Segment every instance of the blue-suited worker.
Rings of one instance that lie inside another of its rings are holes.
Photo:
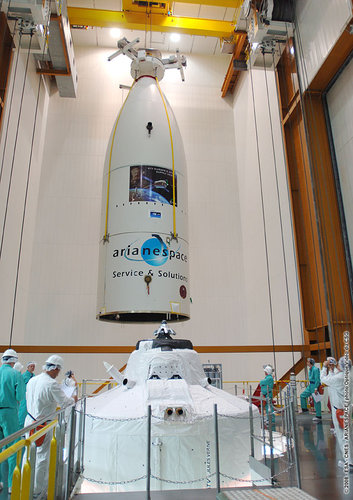
[[[3,354],[1,359],[2,365],[0,368],[0,440],[20,430],[18,416],[19,403],[25,396],[25,385],[21,373],[13,369],[14,364],[18,361],[17,353],[12,349],[8,349]],[[16,453],[8,459],[8,486],[11,490],[13,472],[16,465]],[[0,476],[0,481],[3,482],[4,478]],[[14,443],[10,443],[9,446]]]
[[[30,379],[35,376],[34,372],[36,365],[35,361],[30,361],[27,365],[27,367],[26,372],[22,374],[22,377],[26,386]],[[27,411],[26,398],[24,398],[21,402],[19,408],[19,424],[21,429],[24,425],[24,422],[27,415]]]
[[[266,413],[268,418],[269,412],[273,413],[273,407],[272,403],[273,397],[273,390],[274,382],[272,374],[273,373],[273,369],[271,365],[264,365],[265,378],[260,381],[261,394],[266,397]],[[268,401],[269,399],[269,403],[268,405]]]
[[[321,383],[320,378],[320,370],[315,365],[315,360],[312,358],[307,358],[307,365],[309,369],[309,384],[300,396],[302,412],[308,412],[307,405],[307,400],[313,393],[318,394],[318,389]],[[314,399],[315,414],[316,414],[312,421],[316,422],[320,422],[322,418],[321,413],[321,401],[317,402],[316,403]]]

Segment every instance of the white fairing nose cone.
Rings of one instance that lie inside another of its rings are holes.
[[[132,74],[138,75],[115,122],[108,145],[104,169],[97,313],[97,319],[109,321],[159,321],[165,319],[172,321],[189,319],[190,294],[189,290],[186,161],[180,132],[172,110],[161,90],[157,79],[150,74],[163,75],[164,71],[163,60],[145,54],[139,58],[133,54]]]

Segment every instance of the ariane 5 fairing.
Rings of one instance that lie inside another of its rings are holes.
[[[131,72],[134,82],[116,120],[109,141],[104,170],[100,251],[99,264],[97,318],[102,320],[127,322],[172,321],[189,319],[190,293],[189,289],[186,161],[180,132],[174,114],[159,85],[166,68],[178,68],[183,76],[184,57],[178,54],[162,60],[159,50],[136,50],[132,48],[139,40],[130,43],[125,39],[118,41],[119,50],[110,59],[123,52],[132,59]]]

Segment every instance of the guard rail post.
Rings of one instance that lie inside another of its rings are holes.
[[[57,467],[57,442],[55,433],[56,433],[55,427],[53,430],[53,434],[50,445],[49,471],[48,479],[48,483],[47,500],[54,500],[55,496],[56,473]]]
[[[83,464],[84,462],[84,451],[85,433],[86,411],[86,396],[81,402],[80,426],[79,429],[80,429],[79,436],[79,457],[80,471],[78,472],[82,473],[84,468]]]
[[[147,500],[150,500],[150,495],[151,463],[151,405],[148,405],[147,412],[147,466],[146,475],[147,473],[146,482],[146,496]]]
[[[269,439],[270,449],[270,461],[271,479],[271,483],[273,486],[274,482],[274,466],[273,445],[273,439],[272,420],[273,416],[272,411],[270,411],[271,407],[270,404],[270,400],[268,396],[267,406],[268,410],[268,416],[267,414],[268,420]]]
[[[297,485],[298,488],[301,489],[301,476],[300,472],[299,455],[298,449],[297,434],[296,423],[295,412],[295,408],[293,398],[292,399],[291,397],[289,409],[290,408],[291,425],[293,436],[293,440],[294,458],[296,467]]]
[[[217,493],[220,493],[220,474],[219,453],[219,436],[218,429],[217,408],[217,404],[214,404],[214,420],[215,440],[215,444],[216,464],[216,481]]]
[[[253,415],[252,402],[252,398],[250,395],[249,400],[249,412],[250,432],[250,442],[251,452],[251,456],[254,457],[254,430]]]
[[[294,411],[298,411],[297,391],[296,378],[295,373],[291,371],[290,376],[290,383],[291,391],[293,398],[294,407]]]
[[[69,444],[68,463],[67,478],[66,485],[65,500],[66,500],[70,497],[71,491],[73,485],[74,467],[75,442],[76,426],[76,414],[74,405],[71,409],[70,420],[70,437]]]
[[[55,498],[58,500],[65,498],[63,488],[64,490],[63,477],[63,473],[64,461],[63,452],[65,441],[65,430],[66,424],[63,413],[62,411],[58,417],[58,424],[56,433],[57,439],[57,472],[56,477],[57,475],[55,494]]]

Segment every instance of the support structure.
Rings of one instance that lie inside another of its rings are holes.
[[[309,87],[302,94],[299,86],[293,41],[289,40],[277,67],[277,79],[293,215],[302,304],[305,344],[310,346],[310,353],[320,361],[330,354],[339,357],[343,355],[343,332],[347,330],[352,331],[353,312],[350,282],[350,257],[344,243],[344,230],[339,207],[339,186],[336,181],[329,143],[329,138],[325,114],[323,97],[329,83],[353,49],[353,37],[344,32]]]

